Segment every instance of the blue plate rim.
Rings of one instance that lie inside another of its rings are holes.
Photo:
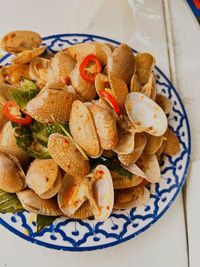
[[[70,247],[64,246],[54,245],[38,240],[32,238],[22,233],[11,226],[7,223],[0,217],[0,224],[12,232],[16,235],[32,243],[48,248],[65,251],[75,251],[73,252],[89,251],[107,248],[123,243],[137,236],[142,233],[148,229],[158,221],[166,212],[175,200],[180,192],[185,181],[189,170],[190,161],[191,153],[191,134],[189,122],[185,108],[179,95],[169,79],[166,76],[156,65],[155,68],[160,75],[164,77],[171,87],[175,93],[178,99],[182,109],[184,117],[186,121],[186,125],[188,133],[188,147],[187,160],[181,182],[176,192],[169,203],[166,206],[158,216],[156,216],[154,220],[149,223],[141,229],[134,233],[122,239],[106,244],[96,246],[84,247]],[[65,34],[57,34],[46,36],[41,39],[44,41],[52,38],[71,37],[69,36],[79,37],[98,38],[102,40],[114,43],[118,45],[121,42],[105,37],[91,34],[75,33],[67,33]],[[10,56],[10,54],[6,54],[0,59],[0,63]]]

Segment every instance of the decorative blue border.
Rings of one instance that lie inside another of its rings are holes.
[[[187,130],[188,136],[188,143],[187,160],[182,178],[178,188],[172,199],[168,204],[162,211],[161,213],[154,218],[154,220],[149,223],[141,229],[133,234],[126,237],[107,244],[100,245],[96,246],[86,247],[70,247],[64,246],[54,245],[41,241],[32,238],[22,233],[11,226],[2,219],[0,217],[0,224],[2,225],[12,232],[20,237],[33,243],[48,248],[66,251],[89,251],[94,250],[101,249],[114,246],[122,243],[135,237],[140,234],[146,230],[158,220],[168,209],[174,201],[181,189],[185,181],[188,171],[190,162],[191,146],[191,137],[189,124],[186,112],[182,102],[178,94],[173,86],[169,80],[161,70],[156,66],[155,68],[158,73],[163,76],[174,92],[180,103],[186,123]],[[120,42],[107,38],[95,35],[85,34],[76,34],[70,33],[72,34],[61,34],[48,36],[43,38],[44,41],[53,38],[71,37],[70,36],[76,37],[97,38],[107,42],[111,42],[116,44],[120,44]],[[9,55],[8,53],[0,59],[0,63],[6,59]]]

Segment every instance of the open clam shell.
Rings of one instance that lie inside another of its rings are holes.
[[[95,98],[96,94],[95,86],[94,83],[91,83],[85,80],[81,77],[79,68],[81,63],[81,61],[78,61],[75,67],[72,71],[70,77],[72,86],[74,87],[75,91],[83,97],[88,101],[89,101]]]
[[[42,195],[44,194],[52,188],[56,181],[58,176],[60,175],[59,172],[59,168],[55,161],[52,159],[35,159],[31,164],[26,175],[26,181],[28,186],[38,195],[43,199]],[[58,191],[56,193],[55,189],[55,195]],[[50,196],[51,197],[54,195]]]
[[[46,51],[47,46],[41,46],[43,47],[35,48],[32,50],[25,50],[16,55],[13,59],[12,57],[12,62],[15,64],[26,64],[28,63],[33,59],[44,53],[45,49]]]
[[[93,216],[93,214],[91,208],[90,202],[87,199],[74,214],[68,217],[75,219],[86,219]]]
[[[114,192],[112,178],[110,173],[107,167],[103,165],[98,165],[95,169],[93,173],[92,178],[89,184],[89,192],[90,194],[89,199],[92,211],[94,216],[96,220],[102,221],[109,217],[111,213],[113,208],[114,198]]]
[[[107,109],[106,109],[94,104],[92,104],[87,107],[92,115],[97,132],[97,133],[102,150],[103,149],[109,150],[114,148],[117,144],[118,140],[118,135],[116,125],[116,121],[114,117],[111,112]]]
[[[135,147],[135,132],[133,129],[132,131],[128,131],[124,132],[125,131],[120,132],[119,130],[119,140],[116,146],[113,150],[115,152],[119,154],[126,155],[127,155],[133,152]]]
[[[16,143],[15,132],[14,128],[12,126],[10,121],[9,121],[5,123],[5,124],[2,128],[0,134],[0,151],[2,151],[12,155],[16,157],[21,163],[24,166],[28,163],[29,157],[27,153],[20,149]]]
[[[149,134],[146,133],[147,143],[145,147],[144,152],[148,154],[154,154],[158,151],[162,144],[163,140],[163,136],[153,136]]]
[[[58,174],[58,175],[54,183],[50,189],[44,193],[40,195],[40,198],[45,199],[49,199],[56,195],[58,192],[61,186],[62,178],[61,172],[59,169]]]
[[[21,203],[24,209],[30,212],[43,215],[53,216],[57,216],[62,215],[62,213],[59,208],[57,202],[55,198],[49,199],[41,199],[33,190],[29,189],[26,189],[22,191],[17,193],[17,196]]]
[[[88,194],[88,186],[87,179],[76,178],[68,175],[65,175],[64,179],[63,179],[61,187],[58,193],[58,204],[60,208],[64,215],[69,216],[73,216],[75,213],[82,205],[87,199],[86,195]]]
[[[131,121],[136,128],[144,131],[155,136],[159,136],[163,135],[167,128],[168,122],[167,123],[167,118],[165,114],[161,108],[152,100],[143,94],[137,92],[133,92],[128,94],[125,101],[125,105],[126,111]]]
[[[155,100],[158,105],[162,108],[165,113],[165,114],[169,114],[171,112],[172,108],[172,103],[166,96],[159,94],[156,95],[156,100]]]
[[[31,61],[29,67],[29,72],[31,79],[37,81],[37,84],[39,87],[43,87],[46,83],[48,80],[48,74],[50,62],[50,60],[44,58],[38,57],[37,57],[32,60]]]
[[[180,152],[180,145],[179,140],[175,133],[170,129],[169,130],[167,138],[166,145],[164,149],[164,153],[170,156],[174,156]]]
[[[155,64],[155,60],[153,56],[151,54],[147,53],[140,53],[135,56],[136,69],[136,73],[138,76],[139,80],[142,85],[145,85],[147,83],[152,70]]]
[[[48,150],[50,154],[57,164],[65,171],[70,175],[75,176],[73,177],[80,176],[84,176],[88,174],[90,168],[89,163],[78,150],[68,137],[58,134],[55,133],[50,135],[48,141]]]
[[[161,173],[159,164],[157,158],[155,154],[146,154],[144,153],[140,158],[137,163],[141,168],[146,176],[145,179],[151,183],[156,183],[160,181],[161,177]]]
[[[75,60],[69,55],[66,53],[62,51],[55,54],[55,55],[52,59],[51,63],[51,67],[54,74],[55,81],[59,82],[63,84],[66,84],[70,82],[70,75],[76,64]]]
[[[86,43],[74,45],[69,47],[65,50],[74,60],[79,61],[86,57],[87,55],[92,54],[96,56],[104,66],[107,62],[107,57],[111,54],[111,50],[109,46],[106,44],[101,43],[97,42],[92,42],[90,43]]]
[[[153,73],[152,72],[149,76],[148,82],[144,85],[142,89],[142,93],[143,93],[150,98],[155,101],[156,97],[156,82],[155,77]]]
[[[1,189],[7,192],[13,193],[18,192],[26,187],[25,179],[25,175],[21,167],[20,163],[17,159],[17,158],[9,154],[3,153],[5,152],[0,152],[0,189]]]
[[[10,65],[3,67],[2,72],[2,74],[6,82],[13,85],[18,86],[20,86],[22,78],[23,77],[29,79],[30,79],[29,70],[29,66],[27,65],[11,64],[13,65]]]
[[[134,139],[135,144],[133,152],[129,154],[122,154],[118,153],[118,158],[121,163],[127,166],[131,164],[136,162],[138,160],[142,153],[146,145],[147,140],[146,136],[142,133],[136,133],[135,136],[135,141]]]
[[[129,175],[123,174],[123,175],[116,171],[112,170],[111,173],[112,176],[114,189],[120,189],[133,187],[138,185],[142,182],[143,178],[137,175],[133,174]]]
[[[52,121],[59,122],[65,122],[69,120],[72,104],[74,100],[79,98],[78,95],[62,90],[44,88],[36,97],[29,101],[26,107],[26,111],[31,117],[40,122],[45,123],[51,123]]]
[[[130,83],[131,79],[132,76],[135,70],[135,61],[133,53],[130,47],[125,44],[122,44],[118,46],[114,51],[108,58],[108,66],[107,64],[108,73],[112,73],[114,77],[118,77],[117,78],[122,80],[126,82],[124,83]]]
[[[70,131],[74,139],[85,151],[88,155],[94,157],[98,156],[101,150],[101,149],[98,138],[97,133],[92,116],[89,111],[85,104],[78,100],[77,100],[73,102],[70,117],[69,123]]]
[[[166,146],[169,132],[169,128],[167,128],[167,129],[162,137],[162,143],[159,149],[157,150],[156,155],[157,157],[161,156],[161,155],[164,151]]]
[[[38,33],[31,31],[23,31],[19,30],[21,31],[16,31],[10,32],[3,37],[1,41],[1,48],[5,51],[11,53],[17,53],[27,50],[39,47],[42,41],[41,37]]]
[[[128,88],[125,82],[120,78],[111,72],[109,74],[109,80],[111,89],[111,93],[114,97],[117,103],[122,107],[124,105],[124,101],[128,93]]]
[[[148,189],[146,187],[142,186],[138,186],[126,189],[116,190],[115,191],[115,197],[114,204],[114,208],[119,209],[126,209],[135,208],[143,205],[147,203],[150,197],[150,193]]]

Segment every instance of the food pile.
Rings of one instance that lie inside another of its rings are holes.
[[[141,53],[134,55],[130,47],[125,44],[115,46],[106,43],[94,42],[73,45],[54,54],[48,51],[48,47],[41,45],[42,40],[39,34],[31,31],[14,31],[4,36],[1,41],[1,46],[4,51],[13,54],[11,64],[0,67],[0,212],[16,212],[24,209],[30,212],[47,216],[65,216],[78,219],[85,219],[93,216],[97,220],[106,220],[114,209],[127,209],[145,204],[150,196],[150,185],[159,182],[161,177],[159,163],[165,154],[172,156],[176,155],[180,150],[178,138],[169,127],[167,117],[172,107],[171,101],[163,95],[157,93],[154,70],[155,60],[150,53]]]

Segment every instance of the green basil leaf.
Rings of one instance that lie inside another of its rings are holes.
[[[39,232],[46,227],[50,226],[58,217],[54,216],[49,216],[39,215],[38,213],[37,218],[36,224],[37,226],[37,232]]]
[[[0,190],[0,213],[13,213],[17,212],[22,211],[24,210],[22,206],[15,193],[8,193],[2,190]]]

